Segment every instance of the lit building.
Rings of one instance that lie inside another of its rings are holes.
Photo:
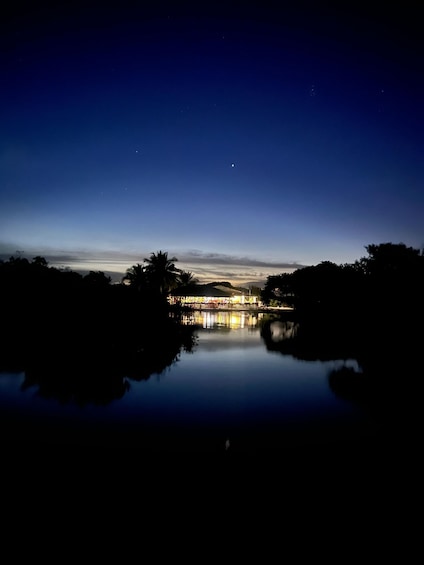
[[[227,283],[213,283],[202,285],[191,285],[187,287],[182,287],[174,290],[169,298],[170,304],[178,304],[182,306],[188,306],[200,309],[204,308],[213,309],[229,309],[258,308],[261,304],[260,297],[251,293],[248,289],[241,289],[233,287]]]

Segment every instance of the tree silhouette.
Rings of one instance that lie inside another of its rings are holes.
[[[278,275],[269,275],[265,285],[260,294],[263,302],[268,305],[277,305],[286,304],[293,307],[293,297],[292,276],[288,273],[283,273]]]
[[[40,267],[48,267],[48,263],[46,259],[44,257],[40,256],[33,257],[32,264],[37,266]]]
[[[199,282],[197,278],[195,278],[194,274],[188,271],[181,270],[180,273],[178,277],[180,286],[191,286],[195,285]]]
[[[369,289],[370,303],[382,311],[386,311],[388,306],[394,304],[401,305],[404,312],[416,311],[424,306],[422,289],[424,285],[424,254],[418,249],[408,247],[404,244],[383,243],[378,245],[374,244],[365,246],[369,256],[362,258],[356,262],[356,268],[362,271],[366,278]]]
[[[101,271],[90,271],[84,278],[84,283],[88,284],[93,287],[102,288],[108,286],[111,282],[111,277],[106,275]]]
[[[177,260],[177,257],[168,258],[168,253],[166,252],[159,251],[156,253],[152,253],[150,258],[145,258],[144,260],[147,264],[145,268],[151,287],[159,292],[160,296],[165,296],[174,288],[178,285],[179,279],[181,272],[174,264]]]
[[[148,287],[148,281],[145,266],[138,263],[137,264],[127,269],[126,273],[122,279],[122,282],[128,284],[135,289],[140,292]]]

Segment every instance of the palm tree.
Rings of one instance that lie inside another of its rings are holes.
[[[122,279],[122,283],[128,283],[132,287],[140,291],[145,288],[146,288],[148,279],[145,266],[138,263],[137,264],[127,269],[126,273]]]
[[[195,278],[194,274],[188,271],[184,271],[182,270],[178,278],[179,278],[179,284],[182,286],[188,286],[195,285],[199,282],[197,278]]]
[[[145,258],[144,261],[148,264],[145,268],[147,274],[151,285],[158,290],[161,295],[167,295],[169,291],[176,287],[178,284],[179,278],[181,271],[175,267],[176,257],[168,258],[168,253],[166,252],[159,251],[156,253],[152,253],[149,259]]]

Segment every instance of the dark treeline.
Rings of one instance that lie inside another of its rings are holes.
[[[83,276],[70,270],[50,267],[42,256],[29,259],[14,257],[0,263],[0,293],[2,304],[0,370],[25,370],[25,386],[38,385],[41,394],[68,401],[105,403],[124,394],[129,385],[128,379],[143,379],[162,371],[177,359],[181,348],[190,349],[193,345],[193,330],[179,323],[178,312],[172,313],[166,297],[171,289],[196,283],[193,275],[176,268],[175,259],[161,251],[127,270],[121,284],[111,284],[110,278],[100,271]],[[269,277],[262,292],[262,298],[268,305],[285,304],[295,307],[290,319],[263,323],[262,334],[267,347],[304,359],[357,358],[364,373],[374,381],[395,382],[401,374],[404,383],[413,382],[421,363],[422,323],[424,311],[424,257],[422,252],[402,244],[385,243],[366,247],[368,255],[351,264],[339,265],[328,262]],[[345,370],[340,376],[333,375],[331,385],[344,394],[343,385],[352,381]]]
[[[289,273],[268,277],[261,299],[267,304],[276,305],[284,304],[294,307],[294,317],[299,323],[299,327],[314,327],[314,342],[317,350],[325,351],[323,342],[328,342],[328,346],[345,343],[350,352],[365,344],[370,351],[381,347],[387,351],[388,344],[404,345],[418,350],[422,336],[422,322],[424,310],[424,255],[421,251],[402,244],[385,243],[366,247],[368,255],[351,264],[337,265],[327,261]]]
[[[0,370],[26,371],[24,387],[38,385],[39,393],[45,396],[58,398],[62,402],[74,401],[83,404],[90,402],[103,404],[123,395],[128,388],[130,379],[146,379],[153,373],[160,373],[177,359],[182,348],[191,349],[194,343],[191,329],[179,323],[178,313],[172,313],[166,298],[168,288],[180,273],[165,253],[153,254],[142,270],[143,285],[141,289],[137,280],[127,280],[134,268],[129,269],[122,284],[111,284],[111,280],[102,272],[91,272],[84,276],[70,270],[49,267],[44,258],[36,257],[31,260],[17,256],[0,263],[0,293],[2,304],[0,359]],[[160,269],[151,265],[156,261],[160,262]]]
[[[423,363],[424,269],[424,254],[419,250],[400,244],[386,243],[366,246],[368,255],[351,264],[342,265],[326,262],[300,269],[292,273],[268,277],[263,293],[263,300],[269,304],[285,304],[295,307],[287,320],[283,318],[267,321],[261,329],[267,348],[305,360],[356,359],[360,368],[359,372],[350,367],[344,367],[329,374],[329,384],[334,393],[344,398],[409,419],[417,416],[416,405]]]
[[[419,250],[400,244],[385,243],[378,245],[370,245],[366,247],[368,255],[350,264],[338,265],[327,260],[315,266],[301,268],[293,272],[268,277],[262,293],[262,298],[266,304],[285,304],[293,307],[299,312],[311,313],[324,311],[334,313],[340,310],[351,313],[358,312],[358,308],[363,311],[386,311],[388,306],[399,308],[405,312],[415,308],[423,303],[422,293],[424,272],[424,254]]]

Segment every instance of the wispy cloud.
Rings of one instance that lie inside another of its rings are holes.
[[[180,252],[176,255],[179,260],[179,265],[189,271],[194,272],[201,282],[224,281],[229,281],[234,284],[247,285],[255,284],[262,287],[265,282],[268,275],[291,271],[304,266],[296,261],[284,261],[278,262],[270,261],[266,261],[252,257],[211,252],[204,252],[200,250],[190,250],[185,252]]]
[[[107,263],[116,264],[117,266],[137,263],[142,261],[146,255],[113,250],[78,249],[72,250],[64,250],[51,247],[29,248],[24,249],[18,244],[8,244],[0,242],[0,259],[8,259],[11,255],[15,256],[20,255],[24,257],[31,258],[37,255],[45,257],[51,264],[71,266],[71,264],[78,263],[102,264]]]
[[[251,257],[231,255],[219,253],[204,252],[199,250],[190,250],[179,255],[179,260],[195,264],[220,265],[232,265],[267,268],[288,269],[296,269],[305,266],[295,261],[274,262],[270,261],[265,261]]]
[[[285,261],[279,262],[265,261],[252,257],[232,255],[194,250],[174,252],[170,250],[169,255],[178,257],[178,267],[193,272],[200,282],[210,282],[216,280],[227,280],[234,283],[242,284],[263,284],[268,275],[280,272],[294,270],[303,266],[297,262]],[[37,255],[43,256],[51,266],[60,267],[68,267],[78,272],[85,273],[91,270],[96,271],[102,271],[112,276],[113,280],[119,280],[128,268],[137,263],[142,263],[145,257],[149,257],[151,252],[132,253],[116,250],[97,250],[89,249],[63,250],[52,248],[27,249],[19,252],[20,244],[0,243],[0,259],[7,260],[10,256],[19,254],[30,259]]]

